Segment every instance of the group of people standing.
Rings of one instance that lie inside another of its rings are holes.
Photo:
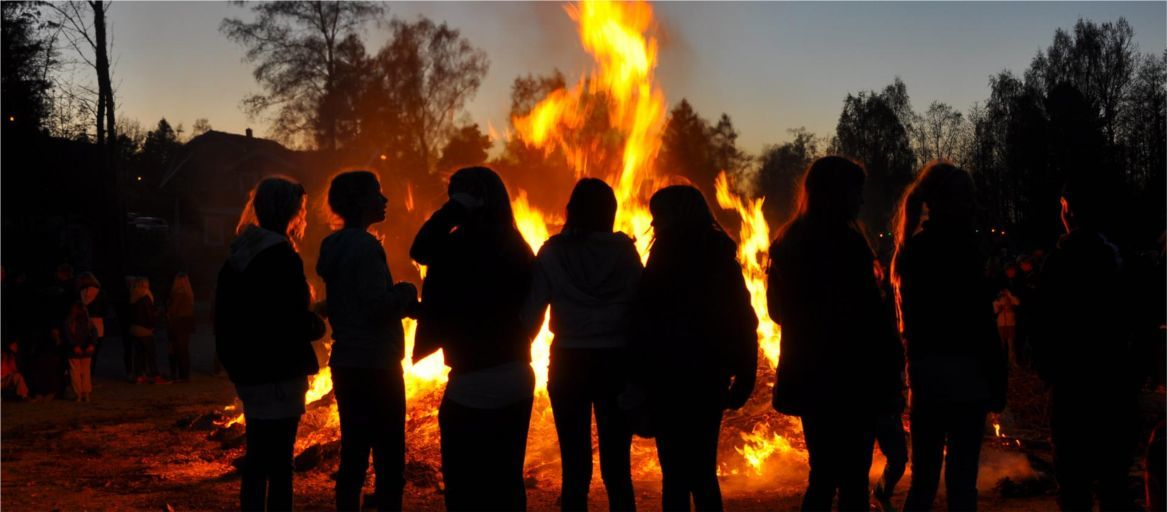
[[[406,355],[418,360],[441,348],[451,372],[438,413],[446,507],[450,510],[525,510],[523,463],[535,385],[529,346],[550,306],[551,350],[548,386],[563,466],[561,508],[586,511],[591,475],[591,416],[595,412],[602,477],[611,510],[635,510],[629,452],[633,434],[656,438],[661,469],[663,510],[722,510],[716,465],[722,413],[744,406],[754,390],[758,364],[757,323],[731,238],[721,229],[699,189],[679,184],[660,189],[650,199],[654,240],[644,266],[631,238],[613,230],[618,201],[604,181],[582,178],[570,195],[564,227],[534,254],[518,231],[504,183],[490,168],[462,168],[449,179],[448,201],[425,222],[413,242],[409,256],[426,270],[420,297],[413,284],[394,281],[382,244],[369,228],[385,219],[387,202],[375,173],[352,170],[332,179],[327,203],[344,226],[323,240],[315,270],[325,283],[326,300],[315,301],[297,250],[307,220],[305,188],[287,178],[266,178],[254,189],[217,286],[215,324],[217,351],[243,403],[248,446],[240,493],[243,510],[284,510],[292,507],[292,452],[309,376],[319,370],[311,342],[325,336],[325,317],[332,329],[331,373],[341,424],[341,462],[336,478],[336,508],[358,510],[371,452],[378,510],[401,510],[405,479],[405,393],[401,362]],[[904,430],[905,368],[910,384],[912,482],[904,509],[931,509],[944,466],[949,510],[975,510],[977,467],[986,414],[1004,408],[1007,369],[974,222],[975,195],[969,173],[941,161],[927,165],[904,194],[897,217],[896,251],[891,264],[892,298],[881,292],[879,265],[858,223],[866,173],[858,163],[832,155],[808,166],[798,211],[771,246],[767,313],[784,330],[772,404],[780,412],[801,418],[811,467],[803,509],[828,511],[836,497],[842,510],[868,510],[868,472],[876,439],[885,453],[899,453],[875,491],[886,505],[907,461]],[[1083,291],[1065,280],[1087,272],[1094,287],[1110,286],[1118,267],[1103,267],[1114,250],[1094,228],[1089,199],[1068,192],[1062,207],[1069,234],[1050,259],[1054,291],[1045,317],[1058,341],[1033,347],[1055,389],[1054,408],[1072,416],[1077,399],[1104,400],[1126,391],[1117,383],[1098,385],[1123,363],[1117,358],[1087,364],[1091,347],[1105,345],[1112,354],[1121,342],[1089,329],[1062,328],[1074,316],[1073,301]],[[1085,452],[1068,415],[1054,423],[1060,482],[1103,477],[1101,469],[1089,474],[1062,469],[1101,454],[1097,436]],[[413,354],[404,353],[403,317],[419,320]],[[1090,486],[1063,490],[1064,507],[1075,508],[1071,495]]]
[[[126,374],[131,382],[146,383],[168,382],[157,369],[155,330],[165,323],[169,341],[170,377],[180,383],[190,379],[189,343],[195,328],[194,299],[188,275],[180,272],[174,277],[165,312],[157,306],[147,278],[136,276],[127,277],[128,300],[115,307],[96,275],[87,271],[75,275],[71,264],[57,265],[53,282],[42,285],[28,282],[26,274],[20,273],[11,280],[4,274],[3,382],[5,391],[17,398],[38,402],[55,399],[64,389],[64,377],[66,373],[76,402],[87,402],[91,400],[98,355],[108,338],[121,337]]]

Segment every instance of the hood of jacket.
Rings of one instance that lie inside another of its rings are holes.
[[[640,269],[634,262],[639,258],[633,240],[622,232],[609,233],[593,233],[581,236],[563,234],[555,235],[547,241],[541,251],[541,262],[549,273],[555,277],[563,292],[582,302],[605,302],[628,293],[629,276]]]
[[[256,226],[250,226],[231,243],[228,263],[232,269],[238,272],[243,272],[257,256],[265,250],[281,243],[290,243],[287,237],[275,232]]]

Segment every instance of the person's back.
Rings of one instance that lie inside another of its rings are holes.
[[[1043,266],[1038,293],[1039,323],[1032,341],[1034,365],[1044,380],[1051,385],[1050,412],[1051,437],[1053,441],[1055,473],[1059,483],[1059,505],[1065,510],[1089,509],[1093,502],[1092,484],[1096,482],[1102,510],[1130,510],[1134,504],[1126,482],[1137,434],[1137,381],[1134,376],[1130,341],[1127,336],[1121,262],[1117,249],[1095,230],[1074,227],[1060,242]]]
[[[232,382],[239,384],[256,384],[274,382],[316,373],[318,369],[315,354],[309,342],[320,337],[323,329],[319,319],[307,311],[310,299],[301,259],[284,236],[262,228],[253,227],[240,234],[232,245],[231,254],[219,273],[215,304],[215,332],[217,353]]]
[[[1126,335],[1126,315],[1129,311],[1123,287],[1122,262],[1117,248],[1096,230],[1076,229],[1063,237],[1042,267],[1038,301],[1041,318],[1040,335],[1033,340],[1035,366],[1047,381],[1056,386],[1067,385],[1085,390],[1106,388],[1123,381],[1130,364],[1130,344]]]
[[[536,280],[545,282],[551,308],[551,330],[555,335],[555,343],[565,348],[607,348],[624,346],[628,322],[627,315],[642,269],[637,251],[631,238],[621,232],[611,233],[596,232],[583,235],[559,234],[552,237],[543,245],[536,260]]]
[[[554,335],[549,358],[547,388],[556,427],[563,470],[561,504],[563,511],[586,510],[592,472],[592,413],[594,409],[602,478],[607,492],[610,510],[635,510],[635,499],[632,485],[630,451],[633,430],[619,404],[619,395],[626,389],[628,313],[643,269],[632,238],[613,230],[617,201],[611,187],[596,178],[584,178],[575,186],[566,209],[566,221],[562,231],[544,243],[537,255],[531,289],[522,313],[523,323],[531,333],[543,323],[544,313],[550,305],[550,329]]]
[[[805,218],[794,222],[772,248],[769,286],[770,308],[783,330],[782,347],[774,393],[774,405],[780,412],[797,415],[801,413],[840,408],[851,410],[874,409],[885,412],[893,411],[901,403],[899,373],[902,366],[902,354],[886,309],[881,301],[873,270],[874,257],[862,235],[848,225]]]
[[[1004,369],[992,305],[992,288],[983,273],[983,262],[979,254],[978,242],[971,227],[956,226],[935,220],[925,222],[921,231],[906,242],[901,253],[898,267],[900,283],[901,309],[913,400],[972,402],[1002,401],[1004,397]]]

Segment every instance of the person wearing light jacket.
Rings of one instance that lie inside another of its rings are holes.
[[[523,321],[532,330],[539,329],[549,304],[551,312],[550,328],[554,335],[550,357],[548,390],[558,436],[563,469],[561,506],[564,511],[587,510],[588,491],[592,474],[591,437],[591,416],[594,407],[599,441],[601,476],[607,491],[610,510],[635,510],[635,504],[630,469],[631,428],[616,399],[625,387],[626,358],[625,349],[629,320],[628,313],[643,267],[632,239],[623,233],[612,231],[617,207],[616,198],[610,186],[596,178],[584,178],[575,186],[566,210],[566,223],[561,233],[550,238],[537,254],[531,294],[523,313]]]
[[[338,511],[358,510],[371,449],[376,479],[376,502],[379,510],[400,510],[404,485],[405,439],[405,388],[401,363],[404,353],[404,336],[400,319],[416,304],[417,290],[411,283],[394,283],[382,244],[368,231],[371,225],[384,221],[387,202],[376,175],[367,171],[344,172],[333,179],[328,194],[329,207],[344,221],[343,228],[323,240],[316,270],[326,283],[327,310],[334,340],[330,357],[331,372],[341,425],[341,462],[336,481],[336,504]]]

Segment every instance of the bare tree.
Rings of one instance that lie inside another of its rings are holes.
[[[458,30],[422,17],[411,23],[395,19],[391,23],[393,37],[376,56],[377,78],[370,90],[382,98],[381,104],[394,106],[385,112],[395,117],[401,146],[396,152],[410,155],[405,160],[430,172],[434,171],[440,150],[446,145],[455,128],[455,121],[465,105],[476,93],[490,64],[485,52],[473,46]]]
[[[270,109],[279,110],[272,120],[272,129],[276,138],[289,142],[298,137],[306,141],[314,134],[318,146],[333,150],[337,145],[338,121],[342,114],[335,99],[338,76],[344,64],[342,46],[359,44],[358,32],[369,22],[379,21],[386,11],[380,4],[368,2],[330,1],[279,1],[254,4],[250,9],[256,16],[252,23],[232,18],[223,20],[220,29],[228,38],[248,48],[244,60],[256,64],[253,75],[265,92],[247,97],[243,105],[249,115],[256,116]]]
[[[964,128],[964,122],[962,113],[945,103],[934,101],[922,115],[916,115],[911,127],[913,149],[917,158],[917,167],[921,167],[924,163],[936,159],[945,159],[960,163],[960,145]]]
[[[113,3],[109,1],[86,1],[82,2],[45,2],[46,7],[56,14],[54,24],[61,29],[60,33],[79,59],[96,73],[97,90],[81,86],[81,92],[93,98],[92,102],[81,100],[90,105],[95,118],[96,143],[105,150],[108,165],[112,166],[117,136],[115,100],[111,77],[110,55],[112,43],[107,34],[106,14]]]

